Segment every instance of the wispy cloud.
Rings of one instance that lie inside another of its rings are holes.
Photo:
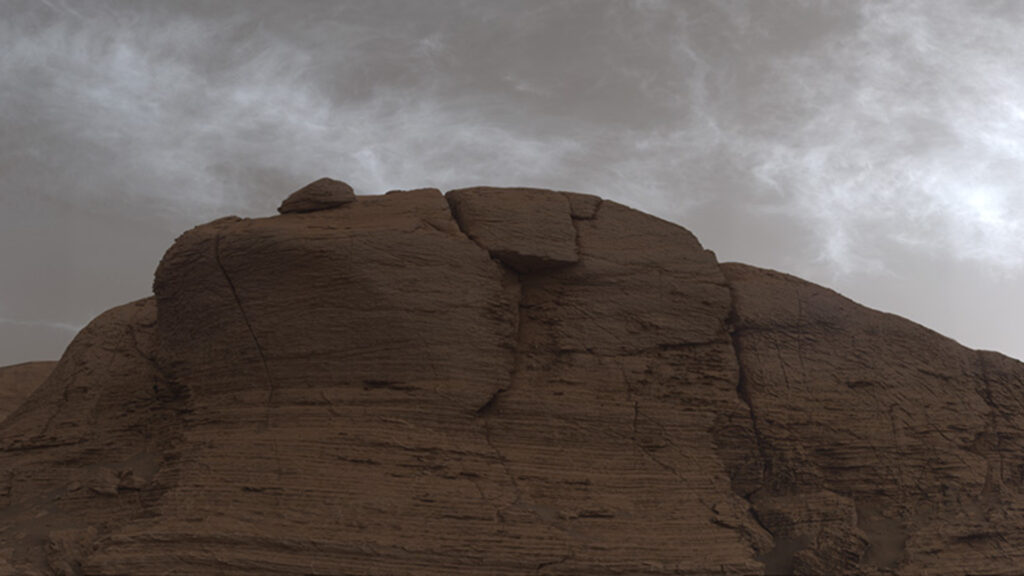
[[[7,141],[0,159],[5,164],[28,161],[42,167],[57,157],[70,164],[57,174],[40,169],[31,185],[42,193],[90,204],[132,199],[153,209],[197,215],[227,210],[246,211],[271,196],[256,212],[264,212],[290,187],[321,175],[343,176],[363,192],[382,192],[393,186],[458,185],[469,181],[484,182],[499,173],[507,183],[540,183],[582,145],[569,137],[540,137],[487,116],[487,110],[458,97],[440,98],[430,75],[414,76],[403,86],[375,79],[367,68],[374,46],[361,27],[337,21],[332,29],[312,28],[308,34],[332,41],[322,55],[273,31],[262,31],[248,16],[199,19],[184,15],[141,14],[116,16],[112,25],[107,14],[48,20],[29,33],[14,33],[19,21],[0,22],[0,36],[9,38],[0,57],[0,75],[4,76],[5,125],[35,123],[44,130],[7,130],[7,139],[22,139],[22,146]],[[411,64],[429,67],[447,56],[443,36],[430,35],[409,44]],[[204,61],[208,52],[236,54],[211,69]],[[373,87],[367,95],[348,86],[357,82]],[[237,38],[230,47],[217,40]]]
[[[83,326],[61,322],[49,321],[35,321],[21,320],[6,318],[0,318],[0,324],[15,326],[20,326],[53,329],[65,332],[76,333],[82,330]]]
[[[416,14],[422,22],[384,21],[371,11],[318,5],[297,34],[293,20],[272,4],[255,3],[250,11],[197,14],[102,3],[78,6],[52,0],[42,4],[61,17],[33,15],[0,19],[2,122],[0,163],[11,176],[3,184],[94,205],[121,201],[198,218],[226,211],[266,213],[287,190],[321,174],[345,178],[365,193],[418,185],[457,186],[484,182],[583,188],[682,219],[692,207],[722,193],[721,166],[750,175],[746,190],[732,191],[739,205],[790,215],[814,232],[819,261],[838,272],[884,270],[888,245],[984,263],[1005,271],[1024,270],[1024,195],[1016,190],[1024,176],[1024,49],[1021,8],[960,0],[921,2],[702,3],[631,2],[588,11],[536,2],[514,10],[485,2],[444,15]],[[828,32],[794,32],[786,27],[798,20]]]
[[[771,80],[758,86],[764,109],[775,111],[768,118],[749,119],[749,126],[734,124],[730,149],[749,163],[760,184],[761,194],[775,197],[767,204],[790,211],[811,224],[820,239],[820,256],[841,272],[885,268],[886,247],[898,243],[928,254],[982,262],[1008,273],[1024,268],[1024,195],[1019,192],[1024,177],[1024,78],[1024,42],[1020,35],[1021,13],[996,13],[994,4],[952,2],[876,2],[860,4],[859,20],[849,33],[832,36],[814,51],[769,61]]]
[[[580,190],[610,197],[688,226],[722,256],[794,271],[842,289],[844,280],[887,274],[924,259],[945,271],[981,270],[1024,282],[1024,144],[1024,4],[983,0],[813,0],[573,1],[373,2],[264,1],[212,2],[9,0],[0,5],[0,207],[9,215],[30,206],[54,225],[52,210],[107,211],[176,229],[228,213],[268,215],[289,191],[321,175],[346,179],[362,194],[418,186],[521,185]],[[113,257],[81,249],[82,269],[104,270]],[[5,293],[7,311],[27,308]],[[103,288],[113,293],[125,285],[112,277]],[[900,302],[874,304],[902,311]]]

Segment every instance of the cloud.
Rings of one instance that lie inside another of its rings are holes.
[[[76,13],[75,18],[44,18],[26,33],[17,29],[26,23],[14,17],[0,24],[0,35],[9,39],[0,58],[5,134],[0,162],[33,173],[33,181],[22,184],[41,195],[56,195],[90,207],[129,200],[141,207],[198,217],[227,210],[265,212],[270,205],[253,207],[323,174],[346,178],[363,192],[382,192],[397,185],[454,185],[501,176],[509,183],[542,183],[543,175],[557,172],[565,157],[582,146],[570,137],[535,134],[499,117],[491,118],[480,94],[438,94],[438,79],[426,74],[447,59],[444,31],[404,39],[385,27],[378,31],[338,21],[305,30],[299,39],[262,24],[260,13],[202,19],[190,15],[128,10],[123,13]],[[409,57],[408,70],[388,70],[388,61]],[[393,58],[377,48],[392,39],[400,53]],[[59,174],[45,168],[58,158],[64,164]]]
[[[7,318],[0,318],[0,324],[15,326],[53,329],[74,334],[79,332],[84,327],[81,325],[70,324],[61,322],[39,321],[33,321],[19,320]]]
[[[1020,10],[996,11],[997,4],[904,2],[775,4],[697,2],[686,6],[647,0],[582,11],[577,4],[526,3],[515,11],[493,2],[404,15],[344,5],[310,4],[304,19],[272,3],[255,2],[247,12],[154,9],[154,5],[101,3],[75,6],[51,0],[0,21],[3,131],[0,164],[11,177],[3,185],[92,206],[119,205],[199,219],[224,212],[267,213],[287,191],[323,174],[347,179],[364,193],[428,184],[444,188],[487,182],[585,189],[678,219],[722,193],[755,212],[789,215],[814,234],[818,261],[840,273],[884,270],[890,245],[988,264],[1005,272],[1024,269],[1024,197],[1015,188],[1024,177],[1023,41],[1019,39]],[[744,190],[723,192],[723,182],[740,183]],[[789,30],[795,20],[811,31]]]
[[[811,51],[765,61],[771,78],[756,86],[761,109],[773,111],[762,118],[745,118],[746,124],[731,123],[730,152],[745,159],[756,179],[761,200],[772,209],[790,211],[809,223],[821,242],[818,256],[842,273],[886,268],[886,249],[896,243],[927,254],[980,262],[1005,273],[1018,273],[1024,265],[1024,197],[1018,187],[1024,177],[1024,80],[1024,42],[1018,33],[1022,14],[998,13],[974,2],[877,2],[858,4],[861,13],[846,33],[832,35]]]
[[[72,250],[61,246],[69,238],[43,236],[56,253],[71,254],[82,275],[128,264],[110,250],[121,238],[97,242],[99,222],[117,222],[151,251],[136,261],[153,262],[174,231],[229,213],[251,216],[271,214],[285,194],[322,175],[348,180],[361,194],[432,185],[443,189],[480,184],[519,185],[578,190],[612,198],[687,226],[723,257],[781,268],[845,289],[844,280],[894,273],[923,258],[945,275],[978,270],[1024,279],[1024,196],[1015,187],[1024,177],[1024,52],[1020,35],[1024,4],[989,1],[798,1],[638,0],[598,3],[587,0],[322,2],[314,0],[222,2],[9,0],[0,6],[0,209],[9,221],[67,233],[66,218],[79,222]],[[137,284],[108,273],[89,290],[108,295],[148,282],[150,268],[140,266]],[[9,289],[0,298],[10,310],[45,309],[41,294]],[[23,265],[11,278],[45,276]],[[82,291],[46,272],[49,285]],[[878,300],[873,304],[900,311],[896,302]],[[5,245],[13,245],[16,232],[8,226]]]

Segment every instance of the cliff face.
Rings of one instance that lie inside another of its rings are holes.
[[[49,379],[0,428],[0,573],[117,575],[182,574],[499,574],[1014,573],[1024,560],[1024,517],[1021,513],[1024,365],[996,354],[971,351],[905,320],[865,309],[828,290],[779,273],[733,264],[721,265],[685,229],[594,196],[537,190],[479,188],[448,192],[426,189],[344,199],[337,207],[252,220],[225,218],[184,233],[157,269],[153,297],[112,310],[82,330]]]
[[[721,266],[732,290],[735,312],[733,337],[742,370],[739,389],[749,403],[764,466],[762,480],[750,498],[756,515],[773,535],[777,549],[765,557],[767,565],[798,573],[834,573],[838,568],[862,570],[871,567],[909,574],[1010,574],[1021,571],[1024,540],[1022,507],[1024,364],[995,353],[967,350],[949,339],[899,317],[866,309],[831,291],[787,275],[736,264]]]

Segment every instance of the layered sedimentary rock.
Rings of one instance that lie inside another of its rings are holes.
[[[896,316],[866,309],[833,292],[788,275],[737,264],[722,265],[735,301],[734,339],[742,372],[740,389],[749,403],[762,457],[763,476],[750,497],[754,511],[775,539],[776,550],[765,557],[770,568],[781,573],[815,574],[890,570],[901,574],[1014,574],[1024,566],[1024,483],[1024,365],[997,353],[967,350],[951,340]]]
[[[74,341],[51,376],[0,430],[0,573],[117,575],[180,574],[509,574],[1012,573],[1024,560],[1020,405],[1024,366],[999,354],[973,352],[905,320],[865,309],[830,291],[782,274],[718,261],[685,229],[594,196],[538,190],[477,188],[442,193],[432,189],[399,191],[264,219],[223,218],[183,234],[157,268],[153,297],[112,310],[91,323]]]
[[[335,208],[355,200],[354,190],[345,182],[327,178],[322,178],[307,185],[288,196],[277,209],[280,214],[309,212],[327,209]]]
[[[52,371],[57,362],[41,361],[43,362],[27,362],[10,366],[0,367],[0,422],[4,419],[21,404],[49,375]]]

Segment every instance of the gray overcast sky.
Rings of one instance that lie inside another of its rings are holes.
[[[181,231],[223,215],[269,216],[286,194],[321,175],[344,179],[365,195],[408,187],[452,188],[480,184],[537,186],[599,194],[684,225],[722,259],[781,269],[828,286],[866,305],[908,317],[969,345],[1024,356],[1024,136],[1024,2],[971,0],[836,1],[572,0],[160,1],[0,0],[0,364],[58,357],[76,329],[109,307],[150,294],[152,274],[161,255]]]

